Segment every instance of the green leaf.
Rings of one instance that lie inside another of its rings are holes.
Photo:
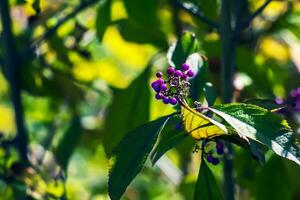
[[[156,31],[158,27],[158,18],[157,14],[158,8],[158,1],[156,0],[146,0],[142,1],[138,0],[124,0],[124,4],[130,19],[131,19],[142,25],[146,25],[152,28],[157,28],[155,29]]]
[[[199,8],[197,9],[203,12],[204,16],[206,16],[211,19],[213,19],[211,20],[217,19],[218,15],[218,5],[217,0],[204,1],[202,0],[194,0],[192,1],[196,2]]]
[[[186,61],[186,63],[190,65],[191,69],[197,74],[194,78],[190,80],[191,85],[190,90],[190,98],[191,98],[196,101],[200,99],[199,98],[202,92],[203,92],[203,88],[205,84],[206,73],[208,68],[207,62],[204,57],[200,56],[200,54],[196,53],[192,53],[194,54],[189,55]]]
[[[256,105],[260,107],[264,108],[268,110],[275,110],[280,109],[284,107],[284,105],[280,105],[275,102],[275,100],[261,99],[250,99],[245,101],[244,102],[244,103]]]
[[[158,29],[149,27],[147,24],[139,24],[132,20],[128,19],[121,19],[115,22],[116,23],[120,33],[125,40],[137,43],[145,44],[146,43],[150,43],[154,45],[163,49],[167,48],[168,44],[165,36],[163,32]]]
[[[150,155],[150,158],[153,165],[159,160],[159,158],[169,150],[176,146],[179,143],[186,138],[187,134],[180,130],[177,130],[176,128],[176,124],[180,123],[180,118],[176,118],[174,117],[169,120],[168,124],[164,129],[158,140],[158,142],[155,146],[153,150]]]
[[[287,124],[287,122],[277,115],[263,108],[249,104],[234,103],[230,104],[226,104],[217,106],[209,109],[224,119],[229,125],[233,127],[240,136],[249,138],[261,143],[267,146],[271,149],[277,154],[283,157],[291,160],[295,162],[300,165],[300,152],[298,144],[295,135]]]
[[[109,179],[109,194],[111,199],[114,200],[120,199],[121,196],[125,191],[127,187],[130,183],[141,170],[143,165],[146,160],[156,141],[159,134],[167,123],[169,116],[165,116],[137,128],[132,131],[127,135],[123,139],[119,144],[114,151],[112,156],[109,161],[110,166]]]
[[[168,61],[171,66],[178,68],[180,68],[183,63],[185,62],[189,55],[190,55],[197,52],[199,48],[199,44],[194,34],[193,34],[189,32],[185,32],[180,39],[169,48],[167,55]]]
[[[149,121],[150,92],[149,85],[150,67],[147,67],[144,72],[139,75],[126,89],[113,89],[113,99],[111,104],[108,109],[103,132],[103,143],[106,154],[108,157],[111,155],[112,149],[116,146],[126,133],[135,128]]]
[[[102,41],[104,34],[108,26],[110,25],[111,21],[111,0],[105,0],[101,1],[99,6],[97,10],[96,23],[96,30],[97,36],[100,41]]]
[[[74,117],[69,128],[68,129],[60,140],[58,146],[53,150],[56,160],[63,169],[66,169],[68,165],[69,160],[76,146],[79,141],[82,130],[80,123],[80,119],[78,116],[74,116]]]
[[[168,61],[170,65],[177,68],[181,68],[181,65],[186,62],[190,65],[192,70],[197,74],[194,78],[190,80],[191,84],[190,93],[190,97],[194,100],[199,100],[199,96],[200,96],[205,83],[205,76],[207,69],[208,68],[207,63],[201,55],[197,53],[197,52],[199,48],[199,43],[194,34],[193,34],[189,32],[185,32],[180,39],[173,44],[169,49],[167,55]]]
[[[196,200],[219,200],[223,199],[222,195],[218,187],[217,183],[213,174],[209,168],[204,160],[202,160],[199,173],[198,176],[197,182],[195,188],[194,196],[193,199]]]

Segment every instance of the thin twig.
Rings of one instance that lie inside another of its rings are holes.
[[[4,61],[4,72],[8,80],[10,88],[11,93],[11,97],[15,115],[15,120],[17,131],[16,142],[16,146],[20,154],[22,160],[24,164],[28,164],[27,154],[28,136],[24,124],[23,108],[22,104],[21,95],[21,88],[20,84],[21,76],[20,69],[17,61],[19,57],[18,53],[16,50],[14,38],[12,31],[11,22],[10,11],[9,0],[0,0],[0,7],[1,19],[2,27],[6,27],[2,31],[2,37],[4,53],[3,59]]]
[[[242,23],[242,29],[244,29],[248,27],[254,18],[258,16],[273,0],[266,0],[264,4],[263,4],[253,13]]]
[[[196,17],[203,22],[209,26],[213,28],[218,29],[219,26],[218,23],[215,22],[209,19],[201,12],[200,12],[199,8],[198,8],[192,3],[183,3],[177,0],[174,0],[174,3],[180,8],[184,10],[192,15]]]
[[[80,5],[75,8],[74,9],[73,11],[63,18],[59,20],[57,24],[50,28],[47,32],[34,42],[34,46],[38,45],[39,44],[43,41],[47,39],[53,35],[59,27],[65,23],[69,20],[76,16],[78,13],[84,10],[90,6],[100,1],[98,0],[91,0],[87,1],[83,1]]]

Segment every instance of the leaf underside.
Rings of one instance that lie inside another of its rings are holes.
[[[267,146],[271,149],[277,154],[283,157],[291,160],[295,162],[300,165],[300,149],[295,135],[290,128],[285,120],[278,115],[268,110],[254,105],[249,104],[235,103],[230,104],[226,104],[214,107],[209,109],[221,117],[241,135],[256,141]]]
[[[204,115],[190,107],[186,104],[181,105],[181,111],[183,124],[188,134],[192,137],[197,140],[204,139],[209,139],[220,135],[227,134],[227,130],[225,126],[214,120]]]

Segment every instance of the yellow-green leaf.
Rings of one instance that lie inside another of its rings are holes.
[[[201,113],[190,107],[186,104],[184,103],[181,107],[181,111],[183,124],[187,133],[197,140],[211,138],[228,133],[228,132],[225,126],[218,122],[206,116]]]

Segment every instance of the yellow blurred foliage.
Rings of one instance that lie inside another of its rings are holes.
[[[129,17],[127,15],[126,9],[125,9],[123,1],[114,1],[111,8],[111,17],[112,21],[113,21],[120,19]]]
[[[285,1],[273,1],[264,9],[263,14],[271,18],[276,17],[282,13],[286,11],[287,7],[287,2]],[[255,9],[259,8],[265,1],[266,0],[260,0],[255,3]]]
[[[4,133],[9,135],[15,132],[14,115],[12,109],[7,106],[3,105],[0,104],[0,115],[1,113],[0,122],[0,131]]]
[[[111,26],[107,30],[104,36],[103,41],[104,46],[112,53],[114,57],[124,64],[133,69],[140,69],[145,67],[145,66],[148,62],[148,60],[155,51],[155,48],[151,45],[143,45],[125,41],[121,36],[116,27]]]
[[[108,28],[106,32],[103,40],[103,44],[109,52],[109,56],[96,61],[89,61],[83,60],[77,56],[73,54],[69,57],[76,65],[73,70],[73,73],[77,79],[84,81],[91,81],[97,79],[102,79],[108,82],[110,85],[121,88],[125,88],[130,82],[134,76],[129,73],[132,72],[140,72],[147,64],[150,58],[155,52],[155,48],[150,45],[142,45],[130,42],[125,41],[114,26]]]
[[[70,20],[66,22],[61,26],[57,29],[57,33],[59,37],[61,37],[65,36],[71,32],[73,29],[74,31],[75,25],[75,20]]]
[[[289,49],[284,45],[280,43],[271,37],[266,37],[261,40],[260,47],[261,52],[268,57],[270,57],[283,62],[288,60],[289,58]]]

